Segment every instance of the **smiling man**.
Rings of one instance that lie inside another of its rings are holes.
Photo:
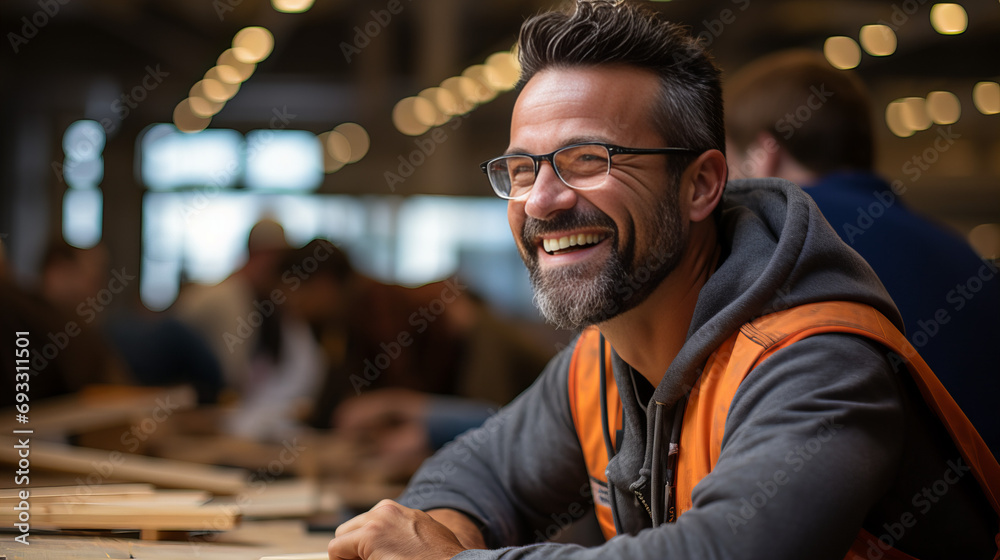
[[[583,331],[511,405],[425,462],[398,503],[386,501],[340,527],[329,549],[331,558],[910,558],[994,558],[998,502],[1000,469],[964,416],[899,332],[900,316],[869,266],[841,241],[798,187],[776,179],[728,183],[719,73],[704,51],[686,32],[623,2],[581,1],[570,11],[541,14],[525,22],[519,41],[523,88],[513,111],[509,149],[482,167],[497,195],[509,200],[508,219],[545,316],[559,326]],[[594,548],[537,541],[583,515],[596,515],[606,542]]]

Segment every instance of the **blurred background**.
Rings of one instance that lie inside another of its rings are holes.
[[[30,347],[33,485],[122,481],[206,490],[242,505],[247,494],[255,500],[248,518],[333,516],[314,523],[325,531],[344,518],[340,505],[358,511],[395,494],[428,453],[491,414],[521,391],[572,335],[543,325],[532,303],[527,275],[511,239],[504,201],[494,196],[478,164],[505,151],[518,67],[512,49],[524,18],[560,4],[552,0],[3,0],[0,4],[0,124],[0,310],[1,348]],[[714,54],[726,77],[763,55],[796,46],[822,52],[835,68],[854,69],[872,91],[878,172],[894,184],[904,203],[967,238],[984,260],[1000,255],[1000,0],[675,0],[645,4],[690,29]],[[172,462],[125,474],[108,453],[144,454]],[[147,511],[97,527],[89,515],[63,528],[135,528],[136,520],[157,519]],[[7,389],[27,366],[7,362],[0,406],[23,402]],[[804,104],[784,119],[787,127],[810,118],[812,109]],[[8,413],[0,427],[23,428],[27,418]],[[985,265],[967,286],[978,292],[990,270]],[[0,461],[20,461],[5,442]],[[309,550],[312,544],[288,543],[281,551]],[[222,474],[191,465],[235,468]]]
[[[109,305],[167,309],[186,282],[213,283],[225,278],[245,260],[247,232],[261,217],[283,224],[290,244],[298,246],[315,237],[329,238],[346,250],[357,268],[381,281],[417,285],[459,272],[479,294],[507,314],[535,320],[526,278],[509,237],[503,202],[494,198],[477,164],[505,149],[517,70],[509,53],[523,18],[558,2],[535,0],[315,0],[8,0],[0,4],[0,25],[6,37],[0,60],[0,120],[7,130],[0,138],[0,229],[12,273],[20,282],[36,281],[45,244],[57,236],[80,248],[105,243],[113,266],[139,276]],[[921,0],[676,0],[648,4],[669,18],[685,24],[709,46],[727,73],[768,52],[788,47],[825,48],[832,64],[855,68],[874,92],[879,172],[906,185],[905,203],[969,236],[982,251],[995,251],[1000,219],[1000,85],[1000,1],[980,0],[943,4]],[[945,132],[946,150],[933,148]]]

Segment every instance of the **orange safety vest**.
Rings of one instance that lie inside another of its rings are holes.
[[[692,508],[691,492],[700,480],[712,471],[720,454],[730,404],[741,382],[752,369],[776,351],[808,336],[832,332],[861,335],[878,342],[902,357],[923,398],[945,426],[994,510],[1000,514],[1000,466],[978,433],[918,353],[888,319],[870,306],[851,302],[824,302],[804,305],[761,317],[745,325],[710,356],[700,377],[689,395],[681,427],[676,480],[676,504],[678,516]],[[573,421],[592,481],[607,486],[605,472],[608,461],[600,410],[600,364],[599,331],[593,327],[584,331],[578,340],[569,368],[568,389]],[[862,528],[845,559],[863,560],[871,546],[882,551],[886,560],[914,560],[894,547],[886,551],[874,536]],[[607,417],[621,429],[622,405],[613,376],[610,352],[606,352]],[[595,506],[599,524],[607,540],[616,534],[611,508],[600,503],[595,487]],[[995,559],[1000,559],[1000,537],[996,536],[998,550]]]

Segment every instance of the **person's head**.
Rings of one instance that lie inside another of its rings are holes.
[[[518,86],[522,89],[537,73],[551,69],[623,66],[646,71],[655,77],[659,88],[651,105],[643,108],[646,117],[660,136],[664,146],[688,147],[700,151],[716,148],[725,154],[725,135],[720,72],[705,49],[681,26],[661,20],[655,15],[620,0],[578,0],[569,11],[553,11],[530,18],[523,24],[518,41],[518,54],[521,71]],[[680,175],[692,157],[671,157],[666,162],[674,175]]]
[[[353,268],[346,254],[330,241],[323,239],[315,239],[301,248],[287,250],[281,264],[282,281],[285,286],[290,310],[308,322],[316,324],[340,319],[349,298],[350,284],[355,275]]]
[[[277,280],[278,266],[289,248],[283,226],[278,222],[269,218],[263,218],[253,226],[248,234],[247,243],[247,260],[241,270],[241,274],[248,280],[258,294],[263,294],[269,291]]]
[[[680,148],[688,150],[639,154],[596,145],[563,150],[551,158],[510,158],[492,160],[483,166],[499,195],[509,198],[508,215],[512,230],[531,277],[540,311],[554,324],[568,329],[604,322],[641,304],[679,264],[693,242],[715,234],[712,216],[725,182],[724,133],[719,72],[705,51],[685,30],[625,2],[581,1],[568,11],[544,13],[525,21],[518,41],[522,89],[513,111],[508,156],[546,154],[582,143],[597,143],[632,149]]]
[[[863,83],[852,71],[834,69],[820,52],[805,50],[790,50],[768,55],[744,67],[725,82],[726,124],[731,171],[735,177],[775,176],[807,183],[834,171],[849,169],[870,171],[873,166],[874,153],[869,95]]]

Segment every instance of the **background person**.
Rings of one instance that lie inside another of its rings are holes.
[[[750,63],[725,82],[728,152],[731,170],[749,177],[782,177],[805,187],[835,231],[873,267],[901,312],[907,336],[980,432],[995,455],[1000,457],[1000,427],[995,410],[1000,391],[1000,280],[995,267],[980,259],[966,242],[954,232],[913,212],[896,193],[905,191],[906,183],[900,180],[893,186],[875,174],[870,97],[861,80],[853,72],[834,69],[819,52],[799,50],[777,53]],[[809,107],[808,119],[797,118],[802,107]]]
[[[314,403],[310,424],[318,428],[335,428],[339,434],[364,445],[390,478],[408,478],[424,458],[459,434],[478,425],[531,384],[553,353],[528,338],[515,324],[498,316],[456,277],[415,287],[384,284],[355,271],[346,254],[328,240],[318,239],[288,253],[284,265],[289,311],[309,324],[323,352],[327,369]],[[297,266],[311,259],[309,267]]]

